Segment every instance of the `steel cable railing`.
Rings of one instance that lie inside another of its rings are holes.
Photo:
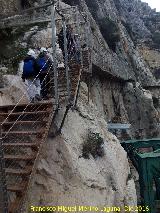
[[[20,116],[18,118],[9,129],[6,134],[2,139],[5,140],[5,139],[13,127],[16,125],[20,118]],[[37,111],[35,111],[38,110],[38,108],[39,108],[44,104],[42,103],[36,108],[37,109],[33,111],[35,112],[35,115]],[[22,112],[19,112],[23,114],[29,105],[29,103]],[[22,119],[26,118],[24,117],[28,115],[23,115],[25,116],[21,117]],[[36,105],[35,107],[33,104],[33,108],[30,109],[34,109],[35,109]],[[1,125],[1,129],[3,126],[4,123],[5,125],[5,122]],[[47,83],[49,84],[52,80],[52,79]],[[21,123],[20,127],[22,125]],[[22,141],[21,139],[20,143]],[[41,118],[43,118],[42,116]],[[15,142],[17,142],[16,140]],[[47,84],[46,85],[47,87]]]
[[[30,101],[26,106],[24,110],[20,113],[23,113],[19,116],[15,122],[10,128],[4,137],[1,138],[3,139],[7,136],[10,131],[19,120],[25,112],[25,111],[30,104],[32,102]],[[18,104],[14,106],[14,107],[5,120],[1,123],[1,128],[5,122],[6,122],[9,117],[10,116],[11,116],[13,112],[16,108],[18,105]],[[51,66],[48,71],[46,76],[42,82],[42,85],[43,83],[46,79],[49,74],[49,72],[52,66]]]
[[[18,119],[21,117],[19,116],[18,118],[10,128],[4,138],[5,139],[9,133],[11,129],[15,126],[18,121]],[[21,140],[20,142],[19,139],[17,139],[17,141],[15,141],[13,142],[16,143],[18,141],[19,141],[19,143],[23,141]],[[36,110],[38,110],[38,108],[42,107],[40,106],[44,104],[43,103],[40,105],[38,106]],[[32,127],[34,127],[33,124],[36,124],[36,122],[38,119],[35,121],[34,122],[32,125]],[[23,113],[25,111],[28,106],[27,104],[27,106],[24,110],[24,111],[20,113]],[[22,118],[23,120],[25,116],[23,116]],[[34,111],[35,113],[36,115],[36,111]],[[49,80],[52,81],[52,80],[53,79]],[[22,125],[21,123],[20,127]],[[49,81],[48,84],[50,83]],[[33,107],[35,108],[34,105]],[[42,116],[41,119],[43,118]],[[46,75],[46,77],[47,77],[47,76]],[[45,80],[45,79],[44,78],[44,80]],[[47,86],[47,85],[46,84],[46,86]],[[32,109],[32,108],[31,107],[31,109]],[[44,117],[45,117],[45,116],[44,115]],[[5,123],[4,122],[4,124],[5,124]]]
[[[13,126],[14,126],[17,121],[14,123],[14,125],[13,124],[9,130],[10,132],[11,128],[13,128]],[[33,124],[37,125],[36,124],[36,120],[32,125],[32,130],[34,126]],[[19,139],[16,140],[20,142],[23,142],[21,141],[23,140],[19,141]],[[12,165],[13,166],[11,163],[10,165],[10,169]],[[40,118],[42,119],[44,117],[46,117],[44,116],[42,117]],[[21,149],[18,150],[17,148],[16,151],[19,151]],[[6,133],[5,138],[7,135]],[[53,79],[49,80],[52,81],[52,80]],[[36,110],[35,113],[36,115]],[[25,167],[27,166],[26,164]],[[48,81],[48,83],[49,83],[49,82]],[[46,86],[47,86],[47,85],[46,84]],[[43,104],[43,103],[42,102],[42,104]],[[40,106],[39,105],[39,107],[40,107]],[[38,108],[37,109],[38,111]],[[38,119],[37,118],[37,120],[38,120]],[[14,140],[14,142],[15,142],[15,141]],[[6,149],[6,151],[7,151],[7,150]]]
[[[36,122],[33,123],[36,124]],[[13,128],[13,127],[14,126],[10,127]],[[15,141],[14,140],[14,142],[15,142]],[[17,149],[16,150],[17,152]],[[7,151],[7,150],[6,149],[6,151]],[[11,166],[11,165],[10,164],[10,166]]]
[[[3,124],[9,117],[13,112],[18,105],[24,97],[25,97],[26,93],[23,93],[23,94],[17,103],[11,111],[7,117],[2,123],[1,125],[3,125]],[[36,76],[32,82],[32,83],[27,89],[27,93],[28,91],[33,84],[37,79],[42,71],[43,67],[46,66],[47,62],[48,64],[49,59],[48,59],[42,68]]]
[[[30,163],[29,161],[27,166],[27,163],[24,167],[24,168],[21,167],[21,169],[23,169],[28,166]],[[10,163],[9,168],[12,168],[13,166],[15,165],[11,164]],[[18,175],[16,180],[18,180],[19,176]],[[45,115],[44,117],[46,117]],[[42,117],[41,118],[42,120]],[[33,125],[32,126],[33,128]],[[17,149],[16,150],[17,152]],[[19,149],[19,151],[20,151],[20,150]],[[11,167],[11,166],[12,166],[12,167]]]

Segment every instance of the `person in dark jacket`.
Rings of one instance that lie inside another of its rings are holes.
[[[50,57],[49,57],[47,53],[48,53],[47,49],[43,47],[40,49],[40,53],[37,59],[37,64],[39,65],[40,73],[41,92],[39,93],[41,93],[41,97],[45,100],[49,99],[48,98],[50,83],[49,85],[50,79],[50,73],[49,73],[52,67],[52,61]]]
[[[31,102],[33,102],[37,100],[41,100],[40,95],[40,81],[38,76],[39,72],[39,67],[36,61],[35,56],[35,52],[33,50],[29,50],[26,57],[23,62],[23,65],[22,78],[24,82],[26,81],[28,85],[28,90],[27,88],[28,95],[30,99]]]
[[[69,60],[71,59],[75,52],[74,39],[73,30],[71,26],[72,25],[67,25],[66,32],[67,45],[68,59]],[[59,47],[61,48],[63,55],[64,59],[65,57],[64,42],[63,29],[63,27],[58,35],[58,39]]]

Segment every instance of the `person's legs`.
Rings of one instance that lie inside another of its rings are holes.
[[[34,83],[34,84],[36,88],[36,94],[40,95],[41,86],[40,81],[40,79],[36,79]]]
[[[47,94],[46,89],[46,77],[47,79],[46,74],[45,75],[44,73],[40,75],[40,79],[41,89],[41,93],[40,91],[42,98],[46,97]]]
[[[34,88],[33,81],[32,79],[26,79],[27,81],[28,86],[27,91],[28,95],[30,99],[30,101],[34,101],[33,100],[35,96]]]
[[[35,88],[36,89],[35,94],[35,99],[39,101],[41,100],[40,94],[41,88],[40,80],[38,79],[37,78],[34,82]]]

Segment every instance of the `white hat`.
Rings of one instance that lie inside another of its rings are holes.
[[[27,54],[27,55],[35,57],[35,52],[31,49],[30,49]]]
[[[42,53],[43,52],[47,52],[47,49],[43,47],[41,47],[40,52]]]

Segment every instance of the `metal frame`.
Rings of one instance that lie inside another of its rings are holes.
[[[58,73],[57,69],[56,56],[56,31],[55,16],[55,4],[53,4],[51,9],[52,15],[52,39],[53,55],[53,63],[54,79],[54,91],[52,92],[55,92],[55,102],[58,108],[59,105],[59,101],[58,88]]]
[[[66,23],[64,15],[62,18],[63,26],[63,30],[64,44],[65,60],[65,69],[66,75],[67,85],[68,101],[68,105],[72,104],[71,103],[71,92],[70,88],[71,88],[69,75],[69,71],[68,58],[67,42],[66,26]]]
[[[139,174],[140,191],[142,199],[142,204],[149,207],[149,213],[155,213],[156,209],[156,200],[160,200],[160,148],[160,138],[156,139],[152,139],[136,140],[131,140],[122,142],[121,144],[127,152],[133,164],[137,170]],[[154,150],[148,153],[141,153],[139,149],[142,148],[151,148]],[[156,193],[154,192],[153,188],[153,184],[155,181]]]

